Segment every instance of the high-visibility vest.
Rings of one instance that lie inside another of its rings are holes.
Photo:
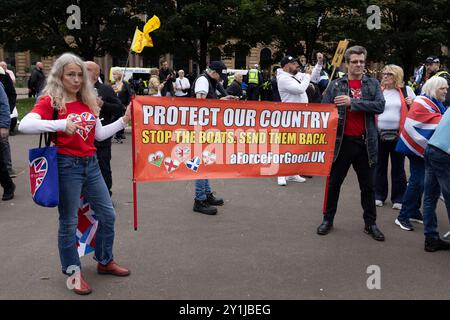
[[[269,90],[271,87],[271,83],[269,80],[265,82],[262,84],[262,89],[265,90]]]
[[[259,71],[256,69],[250,69],[248,73],[248,83],[250,84],[254,84],[258,85],[259,83],[259,79],[258,74],[259,76]]]
[[[440,71],[436,73],[433,77],[438,77],[442,75],[448,75],[446,76],[450,77],[450,73],[444,70],[442,71]]]
[[[228,78],[228,83],[227,81],[228,86],[230,86],[232,82],[233,82],[235,77],[233,73],[232,75],[229,75]]]

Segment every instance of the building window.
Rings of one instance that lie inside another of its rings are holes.
[[[219,48],[215,47],[210,50],[210,61],[220,61],[221,59],[221,50]]]
[[[160,57],[156,55],[152,54],[146,55],[145,54],[141,57],[143,57],[143,66],[146,68],[151,68],[153,67],[158,68],[160,67],[159,63]]]
[[[125,67],[127,62],[127,56],[123,56],[121,57],[113,57],[113,66],[116,66]]]
[[[268,48],[263,48],[260,53],[260,63],[261,69],[267,69],[269,70],[272,64],[272,53],[270,49]]]
[[[243,50],[238,50],[236,51],[235,52],[235,69],[246,69],[247,63],[247,53]]]

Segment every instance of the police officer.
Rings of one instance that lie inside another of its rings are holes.
[[[262,75],[259,69],[259,65],[255,64],[248,72],[247,77],[247,85],[248,83],[247,94],[248,100],[259,101],[259,87],[263,82],[263,80]]]

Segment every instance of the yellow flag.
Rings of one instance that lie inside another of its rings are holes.
[[[160,21],[158,17],[154,15],[150,20],[149,19],[145,25],[144,24],[143,32],[142,32],[137,28],[136,28],[131,47],[131,50],[137,53],[141,53],[143,51],[144,47],[153,47],[153,43],[152,39],[149,34],[151,32],[159,28],[160,26]]]
[[[131,47],[131,50],[137,53],[141,53],[143,51],[144,47],[153,47],[153,42],[150,36],[146,37],[145,37],[143,32],[142,32],[137,28],[136,28]]]
[[[160,21],[159,19],[155,14],[151,19],[147,21],[148,22],[144,25],[143,32],[146,36],[147,35],[151,32],[158,29],[160,26]]]

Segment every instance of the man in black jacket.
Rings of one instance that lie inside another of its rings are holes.
[[[34,95],[38,98],[44,86],[46,77],[45,76],[43,72],[43,66],[42,62],[38,62],[37,61],[36,66],[31,75],[29,82],[30,90],[36,94]]]
[[[9,132],[10,120],[10,115],[8,101],[7,97],[2,84],[0,82],[0,138],[8,137]],[[5,164],[4,164],[2,152],[0,149],[0,185],[3,187],[4,191],[2,198],[2,201],[10,200],[14,198],[15,185],[12,181],[9,175]]]
[[[334,219],[336,214],[341,187],[351,166],[353,167],[357,175],[360,189],[361,203],[363,210],[363,217],[365,224],[364,231],[378,241],[384,241],[385,237],[376,224],[376,212],[374,188],[374,170],[377,159],[378,149],[378,132],[376,124],[376,114],[384,113],[385,101],[379,82],[375,79],[368,77],[364,74],[364,70],[367,54],[366,48],[359,46],[354,46],[347,49],[344,56],[348,72],[344,77],[333,81],[325,92],[322,103],[336,104],[338,109],[338,127],[333,162],[328,182],[328,191],[326,205],[322,223],[317,229],[318,235],[327,235],[333,227]]]
[[[243,79],[243,75],[239,73],[236,73],[234,76],[234,80],[226,90],[228,95],[233,95],[231,96],[239,97],[239,99],[241,99],[243,94],[241,84]]]
[[[100,72],[100,67],[95,62],[89,61],[85,63],[89,73],[89,77],[95,88],[97,90],[99,106],[101,109],[99,116],[102,122],[102,125],[106,125],[111,123],[118,118],[121,113],[123,107],[121,102],[114,92],[114,90],[110,86],[103,84],[98,81]],[[110,162],[111,160],[111,137],[101,142],[97,141],[94,144],[97,149],[97,156],[102,175],[108,188],[110,195],[112,195],[112,175]]]
[[[161,68],[159,72],[159,76],[161,84],[164,84],[162,91],[161,89],[161,94],[163,97],[167,95],[168,91],[172,97],[175,95],[175,92],[173,84],[176,78],[176,76],[173,71],[173,70],[168,67],[168,62],[164,60],[161,64]]]
[[[12,113],[16,105],[16,100],[17,96],[13,81],[12,80],[8,73],[5,72],[3,68],[0,67],[0,82],[3,84],[5,92],[7,96],[10,109],[10,113]],[[9,175],[14,178],[16,174],[12,168],[11,151],[10,145],[8,136],[0,139],[0,149],[2,153],[4,161],[7,167]],[[14,118],[15,122],[17,122],[17,118]],[[10,124],[10,132],[12,127],[13,128]],[[11,123],[14,121],[11,119]]]

